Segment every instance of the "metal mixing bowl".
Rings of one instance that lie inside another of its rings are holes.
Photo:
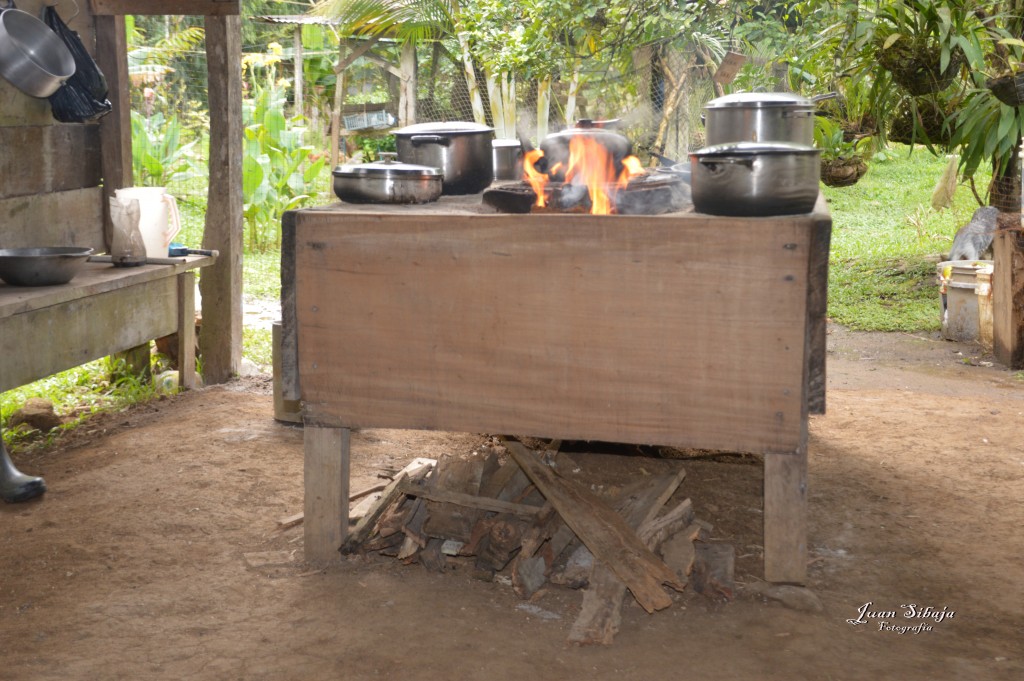
[[[0,278],[7,284],[17,286],[48,286],[68,283],[75,276],[92,253],[94,249],[86,247],[43,247],[39,248],[24,248],[0,249]]]

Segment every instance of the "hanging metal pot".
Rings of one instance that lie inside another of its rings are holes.
[[[67,46],[44,22],[25,12],[15,8],[11,1],[0,13],[0,75],[24,93],[37,98],[46,98],[58,90],[64,82],[74,74],[76,67],[74,58]]]

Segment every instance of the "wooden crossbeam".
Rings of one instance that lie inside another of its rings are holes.
[[[240,14],[240,0],[90,0],[92,14],[96,16],[155,15],[227,16]]]

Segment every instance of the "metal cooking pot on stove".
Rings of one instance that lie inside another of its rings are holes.
[[[834,97],[836,93],[820,95],[810,99],[793,93],[736,93],[709,101],[704,108],[706,142],[708,146],[740,141],[753,142],[790,142],[809,146],[813,144],[814,119],[817,102]]]
[[[540,170],[547,172],[556,181],[564,181],[564,175],[570,156],[570,143],[574,138],[583,137],[597,141],[610,153],[616,166],[616,174],[620,174],[622,160],[633,153],[632,144],[629,139],[613,130],[618,121],[600,121],[580,120],[575,126],[547,135],[541,143],[540,148],[544,155],[538,165]],[[559,163],[563,164],[557,171],[551,172]]]
[[[457,194],[471,194],[480,192],[493,182],[494,176],[492,141],[494,133],[494,128],[471,122],[438,122],[416,124],[402,128],[394,132],[398,158],[401,162],[439,168],[443,174],[442,193],[446,195]]]
[[[63,83],[75,73],[76,65],[70,50],[60,37],[42,21],[31,15],[15,8],[13,2],[9,2],[0,14],[0,75],[24,93],[37,98],[47,98],[59,89]]]
[[[400,204],[436,202],[442,192],[442,174],[439,168],[396,162],[394,152],[385,152],[380,154],[383,160],[373,163],[337,166],[333,171],[333,190],[340,200],[352,203],[387,203]]]
[[[695,210],[700,213],[729,216],[767,216],[810,213],[819,195],[820,165],[820,150],[809,146],[783,142],[735,142],[707,147],[691,154],[692,196]]]
[[[494,139],[492,143],[492,162],[495,180],[523,180],[523,148],[519,139]]]

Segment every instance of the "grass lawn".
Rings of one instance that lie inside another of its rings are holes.
[[[958,186],[952,207],[939,211],[931,209],[931,196],[947,162],[918,147],[911,155],[907,146],[896,146],[883,157],[872,159],[868,173],[856,185],[844,188],[824,188],[833,220],[829,282],[828,313],[832,320],[857,330],[903,331],[936,330],[940,325],[938,288],[935,282],[935,264],[948,254],[955,232],[967,222],[978,205],[969,187]],[[980,191],[987,185],[988,175],[976,179]]]

